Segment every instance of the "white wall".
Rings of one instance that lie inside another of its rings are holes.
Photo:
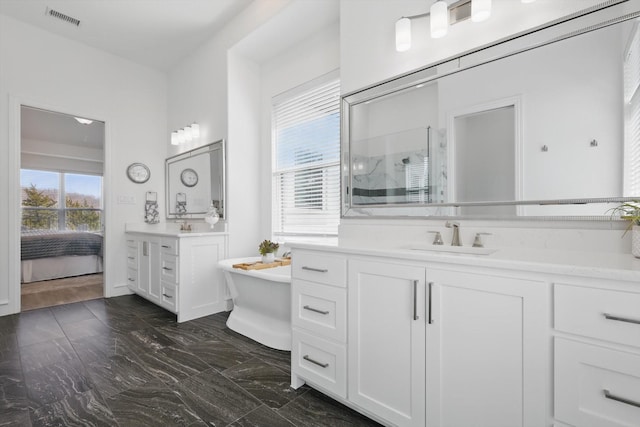
[[[51,34],[0,14],[0,141],[0,186],[2,194],[15,202],[19,193],[19,103],[75,115],[96,118],[106,123],[105,205],[106,227],[105,243],[106,247],[105,274],[107,296],[127,293],[125,259],[122,255],[125,245],[124,227],[126,222],[139,222],[143,220],[145,191],[158,191],[160,204],[164,203],[163,195],[167,105],[167,82],[164,74],[73,41]],[[7,203],[0,210],[0,231],[5,237],[0,245],[0,315],[18,311],[20,297],[17,270],[19,235],[19,213],[16,203]],[[132,184],[125,175],[126,167],[133,162],[144,162],[151,169],[151,179],[144,185]],[[135,204],[117,204],[118,196],[135,197]]]
[[[273,97],[339,68],[340,44],[339,23],[335,24],[325,28],[309,38],[302,40],[282,54],[271,59],[262,65],[261,123],[260,158],[260,220],[259,233],[266,238],[270,238],[272,233],[272,217],[271,213],[272,191],[272,148],[271,107]]]
[[[227,180],[226,223],[230,235],[229,256],[247,256],[257,252],[259,187],[258,171],[259,141],[259,114],[255,110],[259,105],[260,90],[255,65],[238,53],[230,52],[232,48],[288,5],[290,0],[255,1],[214,37],[181,61],[169,74],[169,91],[168,124],[164,139],[168,157],[220,139],[226,139],[227,163]],[[200,124],[201,138],[197,141],[177,147],[170,145],[169,132],[185,126],[195,121]]]
[[[421,14],[428,11],[430,3],[423,0],[404,0],[382,1],[360,0],[342,0],[340,12],[341,28],[341,63],[342,93],[348,93],[410,71],[415,70],[530,28],[602,2],[601,0],[540,0],[526,5],[516,0],[494,0],[490,19],[480,23],[474,23],[469,20],[451,26],[448,34],[440,39],[431,39],[428,34],[429,18],[412,19],[412,29],[413,45],[409,51],[398,53],[395,49],[395,23],[400,17]],[[520,19],[513,19],[516,13]],[[450,5],[454,0],[446,0]]]

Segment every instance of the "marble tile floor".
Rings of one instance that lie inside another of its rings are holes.
[[[306,386],[296,390],[290,388],[289,352],[270,349],[228,329],[225,324],[228,312],[178,324],[174,315],[137,296],[124,296],[110,299],[100,299],[34,310],[11,316],[0,317],[0,426],[230,426],[234,427],[353,426],[377,426],[380,425]]]

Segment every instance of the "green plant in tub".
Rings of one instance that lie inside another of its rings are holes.
[[[640,226],[640,201],[633,200],[633,201],[623,203],[616,207],[609,210],[612,218],[617,216],[621,219],[629,221],[629,225],[625,233],[635,225]]]
[[[259,253],[264,256],[265,255],[269,253],[273,253],[276,252],[279,247],[279,244],[271,241],[269,240],[265,240],[259,244]]]

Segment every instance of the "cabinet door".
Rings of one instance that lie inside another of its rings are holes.
[[[548,304],[549,284],[513,278],[428,269],[427,274],[427,292],[430,296],[427,330],[426,386],[427,400],[427,426],[519,427],[548,425],[547,391],[549,387],[550,357],[547,333],[550,323]]]
[[[425,268],[380,262],[349,260],[348,303],[348,395],[350,401],[397,426],[425,426],[425,364]]]

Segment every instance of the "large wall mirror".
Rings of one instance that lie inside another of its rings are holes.
[[[167,218],[203,218],[212,202],[221,218],[225,218],[225,162],[224,141],[221,140],[207,145],[166,159],[165,173],[166,179],[166,206]]]
[[[640,197],[640,50],[639,10],[629,11],[631,4],[607,2],[608,6],[594,12],[580,14],[529,33],[343,97],[342,163],[343,173],[343,216],[379,215],[386,216],[449,216],[506,218],[529,217],[583,217],[606,216],[612,202]]]

